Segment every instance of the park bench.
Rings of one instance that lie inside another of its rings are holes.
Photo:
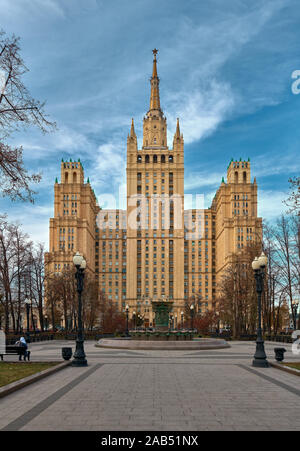
[[[23,355],[24,357],[24,361],[25,361],[27,357],[28,362],[30,359],[30,351],[29,351],[22,346],[17,346],[7,345],[5,350],[5,354],[0,351],[0,357],[3,362],[3,356],[6,355],[18,355],[20,361],[22,358]]]

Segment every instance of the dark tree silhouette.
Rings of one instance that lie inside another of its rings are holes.
[[[20,200],[33,202],[33,195],[36,193],[30,188],[30,184],[39,182],[41,178],[39,174],[29,174],[23,163],[22,147],[12,147],[5,142],[11,135],[14,131],[34,125],[38,127],[43,133],[54,129],[56,124],[48,119],[44,111],[44,104],[32,98],[28,90],[22,81],[22,77],[28,70],[23,61],[20,54],[19,38],[14,36],[8,38],[4,31],[0,31],[0,175],[1,191],[3,196],[7,196],[13,200]]]

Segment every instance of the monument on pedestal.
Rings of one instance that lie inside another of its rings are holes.
[[[152,308],[155,315],[154,321],[155,325],[153,330],[129,330],[129,337],[117,338],[118,339],[103,338],[99,340],[96,346],[109,348],[120,349],[167,350],[183,350],[220,349],[230,347],[225,340],[219,339],[198,338],[194,340],[194,330],[174,329],[170,328],[170,314],[173,308],[173,301],[164,297],[159,300],[155,299],[151,300]]]
[[[169,317],[172,310],[173,305],[173,301],[171,301],[168,299],[164,299],[160,300],[151,300],[153,312],[155,313],[155,329],[158,331],[167,331],[169,327]]]

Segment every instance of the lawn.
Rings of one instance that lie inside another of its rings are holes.
[[[294,369],[300,370],[300,362],[292,362],[294,363],[287,362],[289,363],[284,363],[284,365]]]
[[[4,362],[0,362],[0,388],[6,385],[39,372],[54,366],[57,365],[57,362],[34,363],[18,363]]]

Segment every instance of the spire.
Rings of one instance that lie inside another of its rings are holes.
[[[130,133],[130,137],[136,137],[134,126],[134,120],[132,117],[131,129]]]
[[[177,118],[177,123],[176,127],[175,138],[180,138],[180,129],[179,122],[179,118]]]
[[[153,67],[152,78],[158,78],[157,71],[157,63],[156,56],[158,52],[158,51],[159,50],[155,49],[151,52],[153,52],[154,58],[153,63]]]
[[[151,85],[150,108],[150,110],[160,110],[160,106],[159,87],[159,79],[157,73],[157,61],[156,56],[159,50],[155,49],[152,51],[154,56],[153,63],[153,69],[152,76],[150,81]]]

